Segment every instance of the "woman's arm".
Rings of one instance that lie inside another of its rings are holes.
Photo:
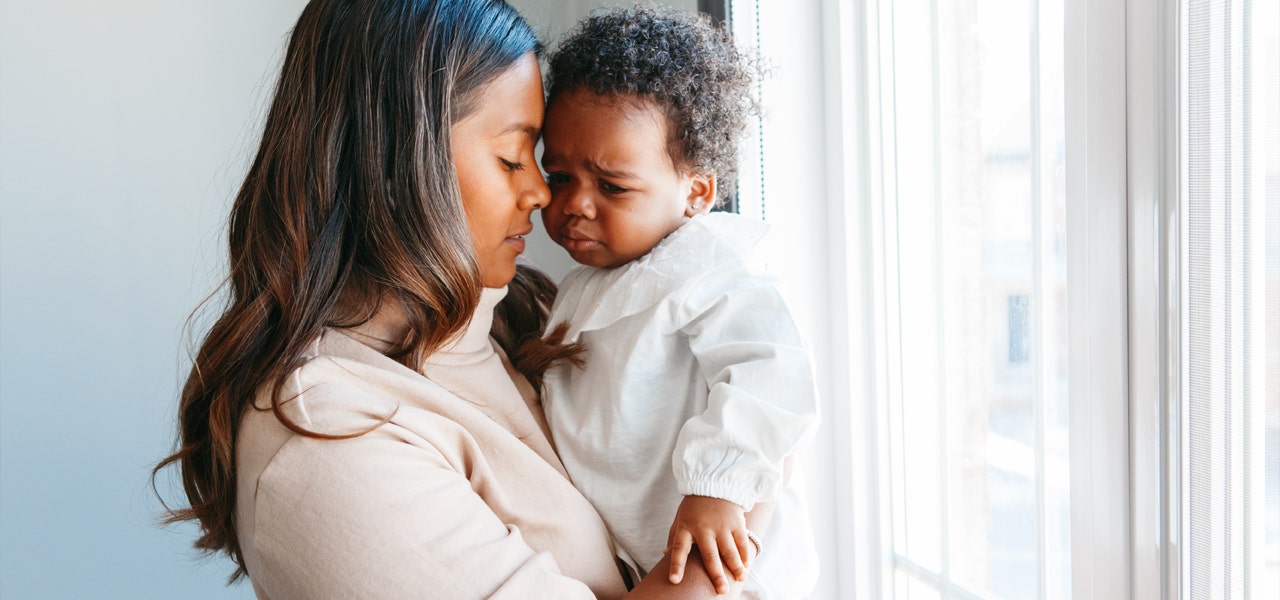
[[[673,584],[669,581],[670,557],[664,557],[635,588],[626,596],[627,600],[736,600],[742,591],[742,583],[730,580],[730,592],[725,595],[717,595],[713,584],[704,566],[699,552],[690,553],[681,584]],[[774,509],[774,504],[770,502],[757,504],[746,516],[748,526],[752,531],[761,532],[766,531]],[[756,557],[752,555],[750,561],[755,562]]]

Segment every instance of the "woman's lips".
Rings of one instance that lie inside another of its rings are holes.
[[[518,254],[525,252],[526,242],[523,235],[518,235],[509,237],[504,240],[504,243],[514,248]]]

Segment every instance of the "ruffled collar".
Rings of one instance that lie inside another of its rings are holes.
[[[647,254],[627,264],[611,269],[603,269],[587,266],[578,267],[566,277],[561,287],[573,293],[557,296],[552,326],[567,321],[570,325],[566,340],[575,342],[582,332],[596,330],[649,309],[686,282],[727,262],[748,257],[768,231],[768,225],[757,220],[730,213],[712,213],[687,219],[678,229],[666,237]]]

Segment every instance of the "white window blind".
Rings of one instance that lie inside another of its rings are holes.
[[[1181,78],[1183,82],[1181,216],[1181,314],[1180,475],[1178,520],[1170,525],[1178,544],[1181,594],[1183,598],[1280,598],[1280,15],[1275,1],[1224,0],[1184,1]]]

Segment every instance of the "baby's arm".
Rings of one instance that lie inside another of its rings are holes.
[[[681,327],[709,389],[706,410],[691,417],[680,430],[673,458],[674,474],[684,498],[669,537],[672,581],[678,581],[691,543],[698,545],[706,569],[719,590],[728,585],[723,566],[740,581],[745,578],[747,547],[754,548],[741,515],[758,501],[776,500],[787,480],[782,465],[817,425],[816,392],[808,353],[784,303],[770,281],[740,273],[727,273],[735,276],[730,284],[719,288],[710,281],[708,296],[685,305],[695,315]]]
[[[670,582],[678,584],[683,578],[685,564],[693,545],[697,545],[703,563],[719,595],[729,592],[729,582],[725,574],[726,567],[734,579],[740,582],[745,580],[754,548],[746,524],[745,509],[729,501],[705,496],[686,496],[680,505],[670,530],[667,548],[664,552],[670,559]]]

